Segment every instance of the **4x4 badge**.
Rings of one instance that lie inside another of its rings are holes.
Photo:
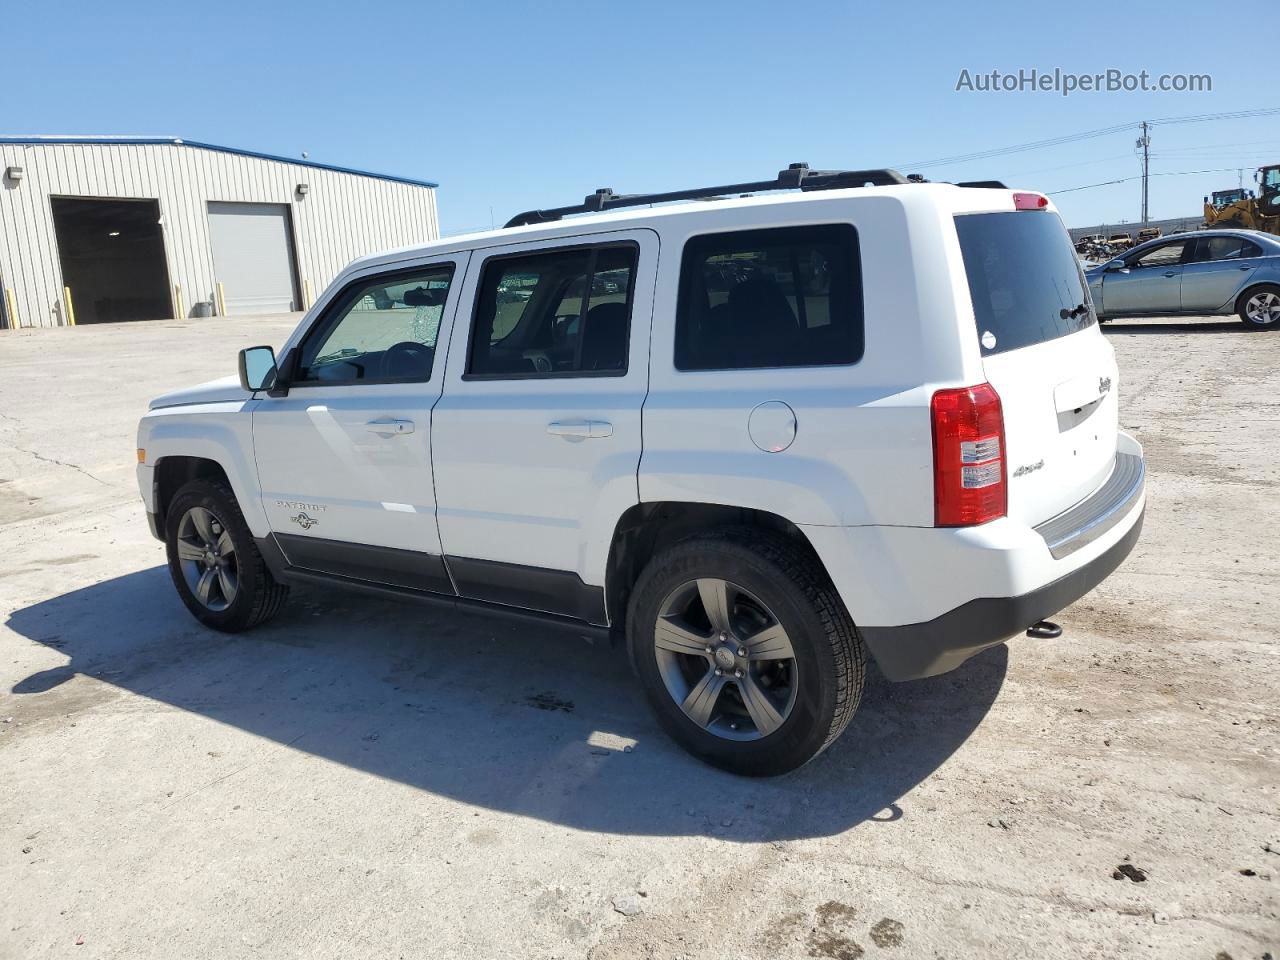
[[[1112,384],[1111,378],[1107,377],[1099,377],[1099,393],[1104,394],[1110,391]]]
[[[298,524],[305,530],[319,523],[320,521],[311,517],[306,512],[300,512],[299,514],[290,518],[294,522]]]

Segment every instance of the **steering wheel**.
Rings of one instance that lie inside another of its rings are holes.
[[[402,341],[391,346],[385,351],[383,361],[383,375],[389,378],[396,377],[425,376],[430,374],[435,349],[415,341]]]
[[[541,373],[550,373],[554,371],[554,367],[550,358],[546,351],[542,350],[528,350],[523,352],[523,357],[533,363],[536,372]]]

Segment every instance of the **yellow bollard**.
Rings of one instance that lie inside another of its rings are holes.
[[[218,314],[220,316],[227,316],[225,301],[225,297],[223,285],[220,281],[215,284],[216,290],[216,299]]]
[[[10,329],[21,329],[21,325],[16,312],[12,289],[5,287],[4,292],[6,311],[6,315],[9,321]]]
[[[181,319],[185,317],[185,308],[180,284],[174,284],[175,306],[175,319]]]
[[[76,326],[75,315],[71,291],[69,286],[64,286],[64,303],[67,321],[69,326]]]

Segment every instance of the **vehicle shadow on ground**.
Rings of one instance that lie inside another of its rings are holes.
[[[983,719],[1002,686],[1008,651],[999,646],[943,678],[889,685],[873,670],[862,708],[841,739],[818,760],[792,775],[768,780],[738,778],[707,767],[682,752],[656,727],[621,650],[554,631],[415,604],[296,590],[281,616],[253,633],[228,637],[198,626],[179,602],[162,566],[85,587],[18,610],[7,620],[8,627],[69,657],[68,664],[34,674],[13,686],[6,711],[51,714],[60,685],[79,673],[336,763],[478,806],[591,831],[649,835],[710,834],[744,842],[834,835],[863,822],[910,818],[916,811],[897,801],[950,757]]]
[[[1124,322],[1110,321],[1102,325],[1103,333],[1138,334],[1177,334],[1246,333],[1253,332],[1237,319],[1215,321],[1175,322],[1149,322]]]

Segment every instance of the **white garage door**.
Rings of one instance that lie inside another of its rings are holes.
[[[209,202],[208,212],[216,281],[222,285],[222,294],[227,313],[232,316],[289,312],[296,309],[295,274],[288,205],[232,202]]]

